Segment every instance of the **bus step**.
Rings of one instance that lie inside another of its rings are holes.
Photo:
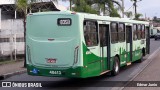
[[[131,62],[129,62],[128,61],[127,66],[131,65]]]
[[[99,74],[101,75],[106,73],[110,71],[111,70],[106,70],[108,71],[105,71]]]

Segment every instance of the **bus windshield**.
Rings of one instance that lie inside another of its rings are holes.
[[[74,22],[75,22],[74,17],[70,18],[72,17],[67,17],[67,19],[65,15],[65,19],[64,16],[54,15],[35,15],[34,17],[34,15],[30,17],[29,28],[31,28],[26,31],[30,34],[29,35],[36,37],[44,37],[55,38],[70,37],[75,37],[78,31],[76,30],[78,29],[73,29],[77,26],[73,24],[75,23],[71,23]],[[62,16],[63,18],[61,18]]]

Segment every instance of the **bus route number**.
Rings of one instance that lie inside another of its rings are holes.
[[[57,22],[59,24],[57,25],[64,26],[70,26],[71,24],[71,19],[69,18],[59,18]]]
[[[56,75],[61,75],[61,71],[51,71],[48,73]]]

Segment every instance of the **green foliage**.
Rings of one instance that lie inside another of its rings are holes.
[[[119,15],[117,10],[116,10],[112,1],[113,0],[106,0],[110,11],[110,16],[113,17],[120,17],[120,15]]]
[[[99,7],[103,9],[103,11],[104,13],[106,9],[105,5],[108,5],[109,10],[111,18],[112,17],[120,17],[119,13],[118,15],[118,11],[114,6],[114,4],[118,5],[121,9],[121,5],[118,1],[112,0],[96,0],[95,2],[101,5],[98,6],[101,6]]]
[[[133,15],[131,11],[126,12],[124,14],[128,17],[126,18],[131,18]]]
[[[108,9],[110,13],[110,16],[115,17],[120,17],[119,13],[118,15],[118,11],[114,6],[114,4],[116,4],[120,7],[121,7],[119,2],[114,0],[74,0],[75,7],[73,9],[74,11],[81,12],[85,12],[89,13],[98,14],[98,12],[100,9],[100,7],[103,11],[104,13],[106,9],[106,5],[108,5],[108,8],[110,9]],[[91,4],[92,6],[94,4],[98,4],[98,8],[96,9],[91,8]]]
[[[27,0],[16,0],[16,3],[17,9],[23,11],[24,13],[27,8],[28,6]]]
[[[74,6],[73,10],[79,12],[84,12],[88,13],[97,14],[97,11],[93,9],[92,9],[90,5],[86,3],[88,1],[84,0],[75,0],[75,8]]]
[[[154,22],[160,23],[160,20],[155,20]]]
[[[120,16],[117,11],[118,10],[112,10],[112,12],[110,12],[110,16],[113,17],[120,17]]]
[[[140,20],[140,17],[144,15],[141,14],[140,13],[136,14],[134,19],[136,20]]]

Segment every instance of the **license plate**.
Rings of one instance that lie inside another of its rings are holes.
[[[50,74],[57,75],[61,75],[62,74],[61,71],[49,71]]]
[[[46,58],[46,62],[49,63],[56,63],[57,60],[53,58]]]

